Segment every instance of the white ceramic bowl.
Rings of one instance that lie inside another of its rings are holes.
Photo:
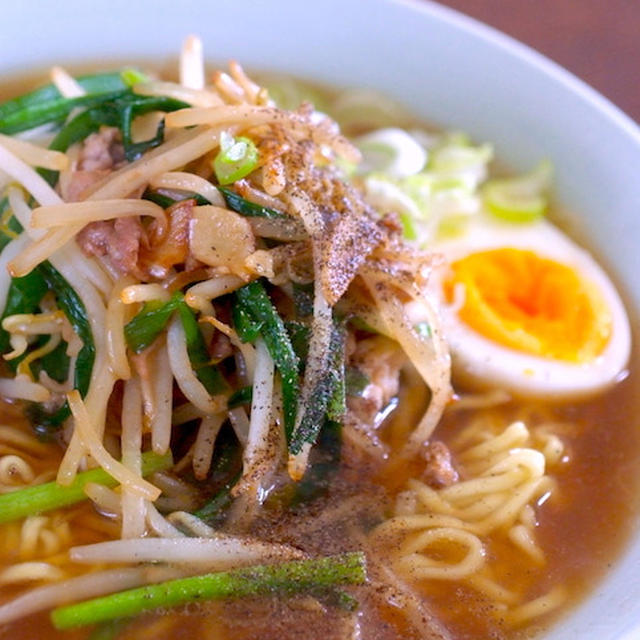
[[[564,70],[516,41],[457,13],[428,2],[369,0],[318,0],[312,4],[299,0],[111,0],[97,3],[84,0],[23,0],[3,5],[3,31],[0,47],[0,70],[3,74],[47,66],[52,63],[147,59],[159,55],[163,61],[175,55],[184,36],[195,31],[204,38],[208,57],[216,61],[234,57],[250,68],[280,70],[332,84],[373,87],[394,96],[433,123],[467,130],[477,139],[495,142],[498,156],[511,167],[525,169],[543,157],[551,157],[557,169],[557,193],[562,204],[584,217],[587,241],[596,249],[617,277],[632,307],[640,309],[640,129],[612,104]],[[591,639],[606,640],[637,640],[640,634],[640,539],[637,535],[625,554],[587,600],[551,631],[547,640]]]

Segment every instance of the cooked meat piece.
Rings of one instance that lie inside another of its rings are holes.
[[[138,216],[129,216],[131,217],[119,218],[114,221],[114,230],[116,242],[110,248],[109,255],[115,267],[122,273],[129,273],[134,274],[137,269],[137,263],[140,245],[143,234],[143,230],[142,225]]]
[[[164,278],[173,265],[185,263],[189,257],[189,229],[195,200],[185,200],[174,205],[167,210],[168,228],[163,234],[154,220],[146,229],[141,222],[139,216],[131,216],[110,221],[102,221],[89,224],[77,236],[77,242],[87,255],[106,256],[121,275],[130,274],[144,282],[154,278]]]
[[[111,127],[101,127],[99,131],[88,136],[85,140],[79,156],[77,168],[82,171],[111,170],[117,165],[125,159],[120,132],[117,128]]]
[[[168,231],[162,236],[155,221],[151,222],[148,228],[148,245],[141,247],[138,266],[141,271],[150,275],[155,278],[164,278],[174,265],[184,263],[189,256],[189,243],[190,227],[193,216],[193,209],[196,203],[193,199],[178,202],[167,209]]]
[[[108,175],[111,170],[91,170],[90,171],[78,170],[72,172],[67,180],[60,183],[60,189],[63,199],[67,202],[76,202],[84,199],[84,194],[88,189]]]
[[[358,397],[349,396],[347,400],[348,409],[362,423],[376,427],[378,414],[398,394],[400,371],[406,360],[405,354],[395,342],[381,335],[377,335],[357,342],[354,351],[349,360],[349,364],[357,368],[369,378],[369,383]]]
[[[94,222],[86,226],[78,235],[76,239],[79,245],[87,255],[103,256],[107,254],[110,240],[112,236],[113,230],[112,224],[106,221]]]
[[[233,355],[233,348],[230,339],[226,335],[219,331],[216,331],[211,341],[209,351],[211,358],[215,361],[220,361]]]
[[[459,480],[459,475],[453,464],[450,451],[446,445],[440,441],[432,441],[427,444],[423,451],[423,456],[426,462],[426,466],[423,475],[424,481],[430,486],[437,489],[449,486],[455,483]]]
[[[85,191],[108,175],[123,162],[125,158],[119,129],[111,127],[102,127],[99,131],[88,136],[82,144],[74,170],[61,179],[60,188],[63,199],[68,202],[75,202],[83,199]]]
[[[89,224],[79,233],[76,239],[79,245],[87,255],[107,256],[115,268],[123,275],[130,274],[140,276],[138,265],[138,257],[141,239],[144,232],[138,216],[132,216],[124,218],[119,218],[114,221],[100,221]]]

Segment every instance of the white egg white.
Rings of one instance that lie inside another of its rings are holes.
[[[587,396],[605,390],[624,377],[630,354],[631,342],[629,321],[621,299],[610,279],[588,252],[580,248],[549,222],[542,220],[529,224],[519,225],[500,222],[481,214],[471,222],[463,235],[435,244],[432,249],[445,255],[446,264],[434,271],[429,288],[431,292],[441,303],[444,329],[452,354],[455,381],[478,388],[502,388],[516,395],[552,398],[561,400]],[[442,283],[450,263],[475,252],[506,247],[533,250],[539,257],[552,259],[569,267],[586,281],[592,283],[598,290],[611,315],[612,321],[611,336],[602,353],[591,362],[577,364],[532,355],[501,345],[479,334],[460,320],[456,303],[448,304],[444,298]]]

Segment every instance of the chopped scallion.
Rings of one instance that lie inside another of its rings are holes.
[[[514,223],[527,223],[535,221],[544,215],[548,205],[547,193],[550,186],[553,172],[551,162],[543,161],[532,171],[527,174],[513,178],[497,179],[488,181],[483,188],[484,202],[489,212],[501,220]]]
[[[138,84],[149,82],[148,76],[139,70],[134,68],[126,68],[121,71],[120,75],[122,80],[128,87],[132,87]]]
[[[219,184],[224,185],[230,184],[245,177],[253,171],[254,171],[258,163],[258,151],[253,141],[245,137],[234,138],[227,134],[221,135],[221,147],[220,151],[213,162],[213,168]]]
[[[416,227],[415,220],[412,216],[405,212],[400,213],[400,219],[403,229],[403,233],[405,238],[409,240],[418,240],[418,232]]]

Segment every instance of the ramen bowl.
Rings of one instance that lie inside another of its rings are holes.
[[[640,179],[640,129],[612,104],[563,69],[523,45],[460,14],[429,2],[386,2],[382,0],[328,0],[311,4],[286,0],[217,2],[148,0],[90,3],[73,0],[53,4],[27,0],[4,6],[4,25],[18,25],[4,32],[0,69],[5,76],[44,68],[54,63],[76,66],[92,62],[106,67],[105,61],[168,61],[186,35],[196,32],[202,37],[209,60],[220,61],[233,57],[250,69],[277,70],[329,85],[367,87],[390,95],[436,126],[465,130],[478,140],[492,141],[501,163],[518,171],[530,168],[542,157],[552,158],[556,172],[555,195],[565,210],[580,213],[579,238],[592,248],[616,278],[632,314],[640,307]],[[622,554],[612,560],[612,567],[579,605],[571,610],[544,636],[549,640],[596,637],[602,640],[630,640],[640,636],[640,536],[632,535]]]

